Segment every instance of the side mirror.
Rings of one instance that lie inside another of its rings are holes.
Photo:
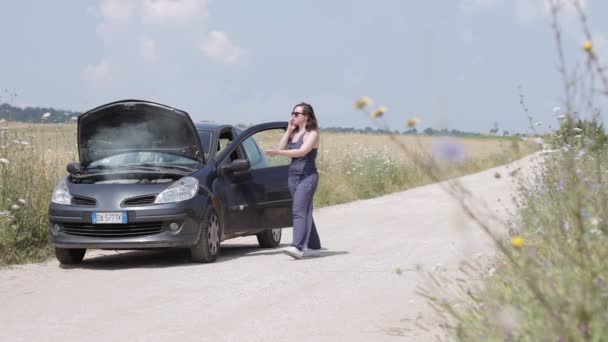
[[[67,165],[67,172],[71,174],[73,174],[80,173],[81,169],[81,164],[77,162],[72,162]]]
[[[236,159],[231,162],[224,165],[220,167],[220,173],[223,174],[227,174],[232,173],[237,171],[241,171],[248,170],[250,167],[250,163],[248,159]]]

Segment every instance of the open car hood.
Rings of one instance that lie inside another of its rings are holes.
[[[124,100],[107,104],[91,110],[79,116],[78,121],[77,140],[80,160],[82,165],[86,167],[93,162],[110,156],[133,151],[157,151],[172,154],[191,159],[203,165],[204,161],[204,154],[197,131],[189,115],[184,111],[160,104],[141,100]]]

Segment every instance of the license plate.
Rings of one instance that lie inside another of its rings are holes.
[[[123,211],[124,212],[92,212],[92,224],[127,224],[127,213]]]

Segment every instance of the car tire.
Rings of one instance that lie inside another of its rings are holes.
[[[215,261],[220,251],[220,245],[221,223],[217,214],[214,209],[209,209],[205,215],[200,225],[198,243],[190,248],[192,262],[201,263],[210,263]]]
[[[278,247],[280,243],[282,235],[282,231],[281,227],[276,229],[270,229],[266,230],[261,233],[257,234],[258,244],[259,242],[260,247],[265,248],[271,248]]]
[[[73,249],[59,248],[55,247],[55,254],[58,261],[62,264],[69,264],[71,265],[76,264],[80,264],[82,261],[86,252],[86,249]]]

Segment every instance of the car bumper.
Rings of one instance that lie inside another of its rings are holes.
[[[200,221],[205,204],[202,196],[198,196],[190,200],[177,203],[126,208],[118,208],[114,210],[101,210],[97,208],[84,208],[79,206],[51,204],[49,208],[49,227],[50,241],[55,247],[66,248],[111,249],[138,249],[180,247],[188,247],[194,245],[198,242]],[[92,223],[92,216],[95,211],[99,212],[112,211],[123,211],[127,213],[128,219],[126,224],[118,224],[108,225]],[[175,223],[180,227],[176,230],[170,230],[171,223]]]

